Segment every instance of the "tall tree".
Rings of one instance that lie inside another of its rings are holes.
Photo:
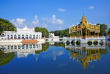
[[[100,25],[100,36],[102,36],[106,35],[107,31],[107,27],[108,29],[107,25],[103,24],[98,24],[96,25]]]
[[[49,33],[47,29],[45,28],[36,27],[35,30],[35,32],[42,32],[42,37],[49,37]]]
[[[71,36],[69,34],[69,28],[68,28],[64,30],[60,30],[52,31],[50,32],[55,34],[55,36],[63,37],[63,36],[67,37]]]
[[[0,33],[2,33],[4,31],[16,31],[16,27],[10,22],[7,20],[0,18]]]

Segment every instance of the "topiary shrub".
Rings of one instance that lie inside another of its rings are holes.
[[[87,43],[90,47],[92,45],[92,41],[88,41]]]
[[[66,41],[66,44],[69,45],[71,43],[68,41]]]
[[[76,41],[76,44],[79,45],[80,45],[80,41]]]
[[[104,43],[101,39],[101,42],[99,43],[101,46],[105,44]]]
[[[98,44],[98,41],[95,40],[93,43],[95,46]]]
[[[70,43],[73,45],[75,45],[75,41],[74,40]]]

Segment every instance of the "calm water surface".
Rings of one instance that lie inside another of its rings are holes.
[[[40,44],[14,44],[4,45],[0,45],[0,74],[110,74],[110,46],[105,45],[101,46],[92,46],[94,47],[88,46],[84,47],[84,44],[82,48],[81,44],[80,46],[68,46],[63,43],[48,43],[42,44],[38,43]]]

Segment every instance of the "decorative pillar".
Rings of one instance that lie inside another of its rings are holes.
[[[82,28],[81,30],[81,38],[82,36]]]

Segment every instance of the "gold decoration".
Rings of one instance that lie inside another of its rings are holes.
[[[76,26],[74,26],[74,29],[76,29]]]
[[[96,29],[99,29],[99,27],[96,27]]]
[[[73,30],[73,28],[70,28],[70,30]]]
[[[90,27],[89,23],[87,27]]]
[[[94,26],[91,26],[91,28],[94,28]]]

